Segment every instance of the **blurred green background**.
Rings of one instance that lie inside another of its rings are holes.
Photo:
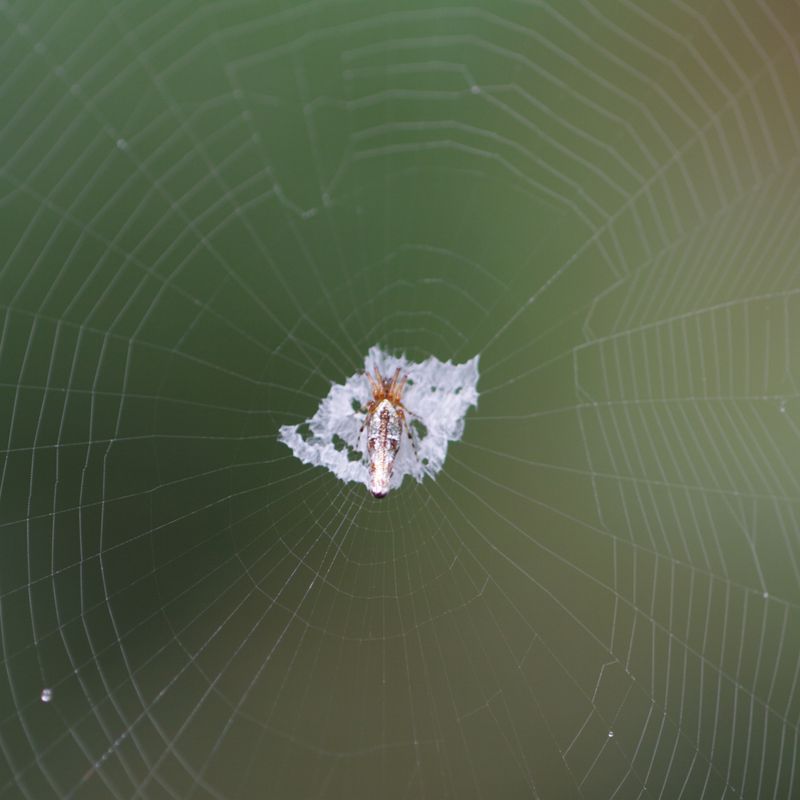
[[[0,796],[11,798],[788,798],[797,794],[800,650],[800,174],[800,10],[789,2],[401,3],[373,2],[2,2],[0,314]],[[308,419],[331,386],[357,371],[374,343],[414,358],[481,359],[480,401],[438,479],[404,486],[379,504],[359,487],[301,464],[276,440],[278,427]]]

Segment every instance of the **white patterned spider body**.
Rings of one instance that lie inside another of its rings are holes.
[[[399,366],[391,379],[383,378],[377,367],[374,367],[375,376],[365,373],[370,385],[372,399],[365,408],[366,414],[360,433],[367,427],[367,453],[369,460],[369,489],[376,498],[384,498],[388,492],[393,467],[404,429],[417,453],[405,415],[411,413],[402,403],[402,393],[408,379],[407,375],[401,379]]]

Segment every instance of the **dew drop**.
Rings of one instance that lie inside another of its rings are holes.
[[[608,734],[608,738],[613,738],[614,736],[614,732],[613,730],[609,730],[607,736]]]
[[[40,698],[43,703],[49,703],[52,698],[52,688],[46,687],[41,690]]]

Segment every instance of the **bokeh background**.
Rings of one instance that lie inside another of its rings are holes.
[[[0,795],[4,798],[765,798],[796,798],[800,680],[800,8],[788,0],[455,3],[334,0],[263,2],[1,0],[0,96]],[[278,426],[307,420],[331,385],[356,372],[375,343],[418,360],[481,358],[480,400],[438,479],[406,485],[383,501],[295,460],[277,440]]]

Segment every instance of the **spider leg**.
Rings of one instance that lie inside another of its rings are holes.
[[[398,379],[401,371],[401,367],[397,367],[391,380],[389,388],[389,393],[394,396],[399,396],[398,389]]]
[[[398,401],[397,404],[404,413],[414,417],[419,420],[422,421],[420,416],[406,407],[401,401]]]
[[[399,373],[399,368],[397,369],[393,383],[392,391],[395,398],[399,402],[402,397],[404,389],[409,377],[407,373],[398,384],[397,380]]]
[[[364,375],[368,380],[370,387],[370,391],[373,396],[378,392],[381,385],[380,380],[380,374],[376,367],[375,371],[378,377],[378,382],[376,383],[375,379],[369,372],[365,372]]]
[[[359,436],[360,436],[370,419],[373,411],[370,411],[369,406],[362,408],[362,412],[365,412],[365,417],[363,422],[359,430]]]
[[[401,425],[405,430],[410,441],[416,458],[419,460],[419,454],[414,437],[412,434],[410,426],[406,420],[404,411],[408,409],[398,409],[398,414],[401,420]]]
[[[362,407],[361,413],[365,413],[365,417],[363,422],[359,430],[359,437],[367,425],[372,417],[377,405],[376,401],[372,400]]]

